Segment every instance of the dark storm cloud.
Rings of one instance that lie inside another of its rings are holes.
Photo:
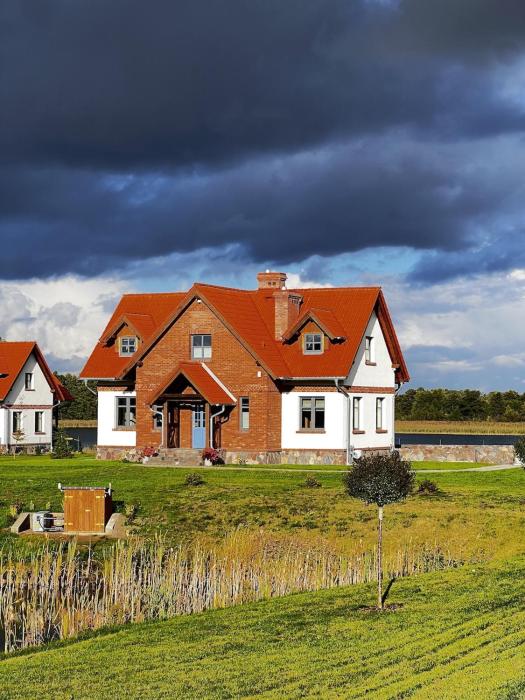
[[[385,2],[337,0],[155,0],[92,0],[88,3],[32,0],[7,0],[0,6],[0,230],[1,241],[0,278],[45,275],[71,271],[93,274],[151,256],[238,243],[250,258],[286,262],[314,254],[329,255],[382,244],[446,250],[460,262],[463,250],[476,251],[480,234],[505,238],[497,218],[504,199],[503,183],[514,197],[519,186],[499,174],[492,179],[439,152],[448,144],[520,134],[525,124],[523,107],[503,90],[499,72],[509,69],[525,47],[525,5],[516,1],[461,0]],[[428,257],[414,275],[440,276],[439,267]],[[461,146],[463,158],[470,158],[477,147]],[[31,257],[38,252],[38,270]],[[397,140],[404,148],[394,153]]]

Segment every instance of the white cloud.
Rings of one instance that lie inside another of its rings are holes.
[[[83,279],[73,276],[66,276],[46,281],[36,279],[25,282],[0,282],[0,305],[2,312],[0,319],[0,335],[7,340],[36,340],[46,355],[52,356],[53,369],[75,368],[79,370],[102,332],[112,310],[121,294],[129,291],[129,283],[110,277]]]

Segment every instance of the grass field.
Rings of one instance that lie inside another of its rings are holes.
[[[397,420],[395,424],[396,433],[435,433],[458,434],[501,434],[518,435],[525,434],[525,422],[506,422],[484,421],[411,421]]]
[[[381,614],[363,609],[374,597],[369,585],[292,596],[150,624],[130,626],[82,640],[0,661],[0,699],[20,700],[43,695],[61,700],[99,700],[122,696],[152,700],[160,698],[353,698],[476,699],[525,697],[525,559],[519,559],[425,575],[394,582],[388,601],[399,606],[395,611]]]

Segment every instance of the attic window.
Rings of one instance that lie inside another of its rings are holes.
[[[134,336],[127,337],[120,337],[120,356],[131,356],[136,352],[137,348],[137,338]]]
[[[323,351],[323,335],[320,333],[306,333],[304,336],[304,341],[303,350],[304,354],[321,354]]]

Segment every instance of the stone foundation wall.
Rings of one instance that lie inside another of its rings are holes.
[[[22,455],[22,454],[33,455],[49,452],[51,449],[51,443],[36,443],[34,444],[22,444],[17,446],[13,445],[8,446],[4,445],[0,445],[0,454],[12,454],[14,446],[16,448],[16,453]]]
[[[129,447],[101,446],[97,446],[96,451],[96,455],[97,459],[104,460],[120,461],[125,460],[132,462],[139,462],[141,450],[133,447]]]
[[[434,461],[447,462],[451,461],[466,462],[486,462],[496,464],[513,464],[515,460],[514,450],[513,445],[411,445],[410,446],[402,447],[399,451],[402,457],[411,461]]]

